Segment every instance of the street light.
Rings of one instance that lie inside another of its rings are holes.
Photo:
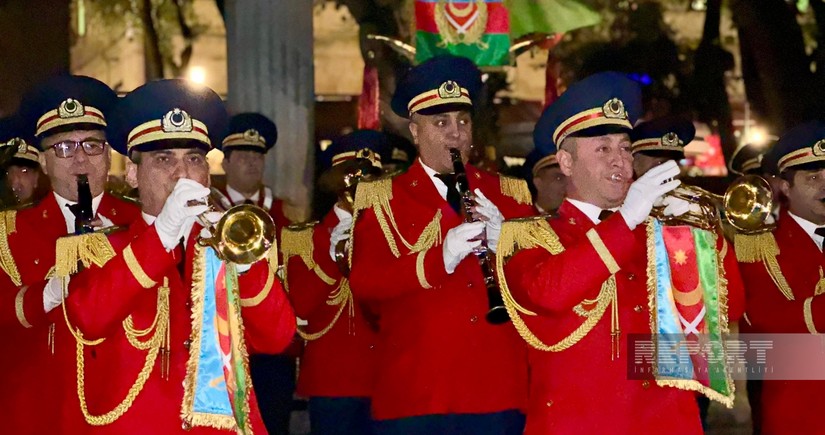
[[[199,84],[204,84],[206,80],[206,72],[204,68],[199,66],[189,67],[188,78],[192,82]]]

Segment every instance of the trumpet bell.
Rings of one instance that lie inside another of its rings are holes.
[[[751,233],[766,230],[766,220],[773,208],[773,198],[771,186],[765,179],[757,175],[746,175],[734,181],[727,189],[723,199],[723,205],[727,219],[732,226],[745,233]]]
[[[275,249],[276,231],[274,222],[270,215],[260,207],[245,204],[230,208],[217,223],[212,233],[215,240],[216,250],[223,259],[237,264],[251,264],[266,257],[271,249]]]

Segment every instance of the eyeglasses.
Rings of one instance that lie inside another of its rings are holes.
[[[83,150],[87,156],[93,156],[103,154],[107,142],[103,140],[91,139],[87,139],[82,141],[74,141],[68,140],[56,143],[52,146],[58,158],[70,158],[74,156],[78,148],[82,146]]]

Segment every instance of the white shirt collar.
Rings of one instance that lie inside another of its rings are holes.
[[[260,193],[260,189],[257,190],[254,195],[253,195],[248,198],[238,191],[228,185],[226,186],[230,201],[235,205],[243,203],[248,199],[253,202],[257,203],[259,199]]]
[[[602,221],[598,218],[603,209],[595,205],[582,201],[569,198],[564,199],[569,202],[578,209],[584,214],[595,224],[598,224]],[[620,209],[618,207],[606,209],[614,212]]]
[[[431,180],[439,193],[444,200],[447,196],[448,186],[440,179],[436,177],[437,172],[433,169],[428,166],[419,158],[419,162],[424,170]]]
[[[819,226],[809,221],[794,214],[789,211],[788,213],[811,238],[815,243],[820,250],[822,249],[823,236],[818,235],[814,232]]]
[[[157,218],[156,216],[153,216],[145,212],[141,212],[141,215],[144,221],[148,225],[152,225]]]
[[[55,192],[53,192],[60,210],[64,217],[66,224],[67,232],[71,234],[75,232],[75,217],[67,205],[73,205],[77,203],[76,201],[70,201],[64,198]],[[93,215],[96,215],[102,199],[103,193],[93,198],[92,203],[92,209]]]

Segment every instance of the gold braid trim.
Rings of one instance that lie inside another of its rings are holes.
[[[734,245],[735,251],[738,261],[745,263],[753,263],[761,261],[764,265],[768,274],[772,279],[779,290],[788,300],[794,300],[793,292],[783,274],[776,258],[779,254],[780,250],[772,233],[767,232],[753,235],[736,234],[734,237]]]
[[[16,210],[10,210],[2,213],[0,220],[0,267],[11,279],[15,286],[22,286],[22,280],[11,251],[8,241],[8,235],[16,231]]]
[[[144,330],[134,329],[130,315],[123,323],[127,338],[134,347],[140,350],[148,350],[144,364],[139,373],[136,380],[130,388],[125,398],[113,410],[101,415],[93,415],[89,413],[85,395],[85,377],[84,344],[81,333],[77,331],[77,391],[81,410],[87,423],[93,426],[99,426],[111,424],[118,419],[128,411],[142,390],[150,376],[159,352],[168,348],[169,334],[169,293],[168,282],[158,289],[158,310],[155,318],[151,326]],[[141,342],[136,338],[148,335],[153,328],[155,332],[151,339],[145,342]]]
[[[148,276],[145,272],[135,256],[130,243],[123,251],[123,257],[125,262],[136,281],[145,289],[153,288],[157,283]]]
[[[557,236],[543,216],[531,218],[508,220],[503,223],[497,247],[496,265],[498,277],[502,283],[500,287],[504,301],[512,304],[517,311],[534,317],[535,313],[521,306],[512,295],[506,282],[503,265],[506,260],[520,250],[540,247],[555,255],[563,251],[563,247]]]
[[[722,235],[722,247],[717,256],[717,277],[718,281],[717,286],[718,291],[719,315],[720,332],[724,333],[729,333],[728,296],[728,283],[724,261],[728,251],[728,244],[726,239]],[[720,237],[719,233],[714,233],[715,237],[714,242],[714,248]],[[731,388],[734,384],[729,382]]]
[[[545,343],[532,332],[521,317],[520,312],[533,317],[536,314],[520,306],[513,297],[508,285],[504,271],[504,259],[509,257],[519,250],[540,247],[555,255],[561,253],[564,249],[555,233],[545,219],[541,217],[505,221],[500,234],[495,265],[504,302],[505,307],[518,333],[531,346],[540,351],[558,352],[569,348],[577,343],[589,333],[601,319],[611,303],[615,305],[616,291],[616,280],[614,275],[610,276],[602,285],[594,308],[585,313],[586,320],[569,335],[557,343],[549,345]]]
[[[804,317],[805,323],[810,333],[814,335],[820,334],[817,332],[815,323],[812,316],[812,309],[811,305],[814,297],[813,296],[808,298],[804,301],[803,310]]]
[[[293,256],[300,256],[305,266],[312,271],[327,285],[333,285],[337,282],[324,272],[317,264],[314,260],[314,245],[313,241],[314,225],[312,226],[288,227],[283,230],[281,236],[281,251],[283,255],[283,261],[285,265],[288,259]]]
[[[17,318],[21,325],[25,328],[32,328],[32,326],[25,317],[24,305],[24,301],[25,295],[28,290],[29,286],[23,286],[19,291],[16,296],[15,301],[15,311]]]
[[[275,280],[275,273],[267,273],[267,280],[264,285],[263,289],[255,296],[251,298],[240,298],[240,307],[253,307],[259,305],[268,296],[271,291]]]
[[[354,305],[352,293],[347,279],[341,279],[338,288],[331,294],[326,304],[332,306],[338,305],[338,310],[329,324],[317,332],[313,333],[309,333],[297,328],[298,335],[305,340],[310,341],[316,340],[322,337],[330,331],[339,319],[345,308],[349,307],[349,315],[351,319],[354,317]]]
[[[502,175],[499,177],[500,181],[500,188],[503,195],[513,198],[516,202],[521,204],[532,205],[532,197],[526,182],[525,180]]]
[[[620,268],[615,259],[606,246],[595,228],[592,228],[586,232],[586,235],[591,244],[610,273],[611,275],[617,273],[620,269]]]
[[[427,281],[426,277],[425,262],[425,256],[428,251],[422,251],[424,252],[419,252],[416,258],[416,273],[419,283],[424,289],[428,289],[432,288],[431,284]]]
[[[101,233],[90,233],[81,235],[72,235],[59,238],[56,244],[56,254],[55,275],[59,277],[66,277],[78,272],[78,262],[82,262],[84,267],[88,267],[92,264],[102,266],[115,256],[115,252],[109,241],[105,234]]]

